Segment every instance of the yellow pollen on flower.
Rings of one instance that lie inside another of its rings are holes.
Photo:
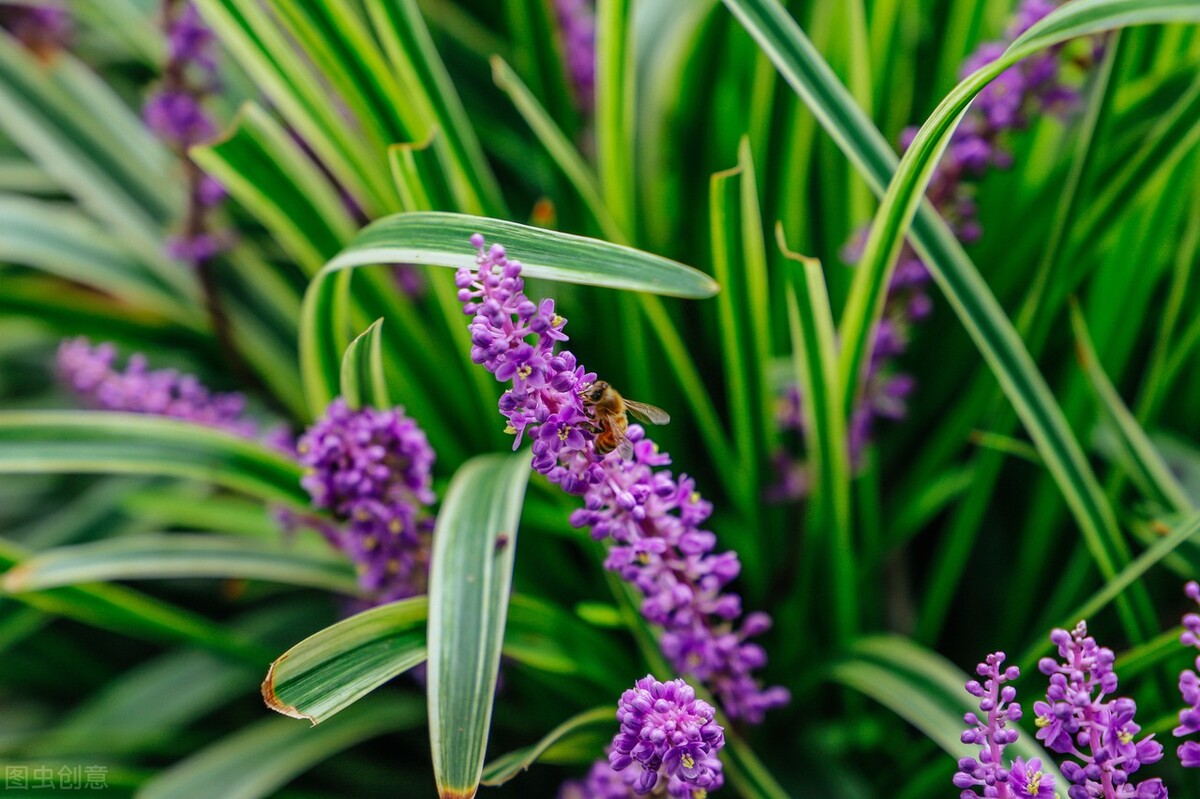
[[[639,552],[635,557],[639,564],[644,565],[648,565],[650,562],[650,558],[649,553],[643,552]]]
[[[1044,728],[1048,726],[1052,723],[1050,718],[1048,716],[1038,715],[1035,720],[1035,726],[1038,728]]]
[[[685,768],[690,769],[695,766],[695,762],[691,755],[686,753],[681,756],[681,765]]]
[[[532,371],[532,367],[527,364],[523,365],[517,369],[517,374],[522,380],[527,379],[531,375]]]
[[[1027,783],[1026,790],[1027,794],[1035,795],[1039,792],[1041,783],[1044,776],[1043,772],[1037,771],[1030,775]]]
[[[706,789],[702,788],[696,788],[692,790],[692,795],[693,799],[707,799],[708,794]]]
[[[367,510],[363,508],[359,508],[354,514],[357,519],[361,521],[367,521],[371,519],[371,513]]]
[[[378,539],[374,536],[366,536],[363,541],[363,546],[365,550],[369,552],[374,550],[378,544]]]
[[[552,327],[558,327],[565,323],[566,320],[559,314],[555,314],[551,320]]]
[[[306,454],[310,451],[310,447],[307,442],[303,442],[297,445],[297,452],[302,455]]]
[[[517,433],[516,428],[509,424],[504,427],[504,432],[511,435]]]
[[[1118,738],[1122,744],[1126,745],[1130,743],[1133,738],[1133,734],[1127,731],[1122,731],[1118,734]]]
[[[386,566],[387,573],[393,575],[399,572],[400,566],[398,560],[394,559],[388,559]]]
[[[557,434],[559,440],[565,442],[570,435],[571,429],[569,426],[561,426]]]
[[[692,668],[698,668],[702,663],[702,657],[697,653],[691,653],[687,658],[688,665]]]
[[[389,531],[394,534],[400,534],[403,530],[403,525],[400,519],[394,519],[389,522],[388,527]]]
[[[701,494],[697,491],[693,491],[689,498],[691,503],[695,504],[701,501]]]

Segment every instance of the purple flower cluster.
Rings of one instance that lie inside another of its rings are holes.
[[[195,377],[172,369],[149,370],[144,355],[132,354],[123,372],[115,367],[117,352],[112,343],[104,343],[93,347],[86,338],[64,340],[57,351],[57,369],[62,381],[94,408],[105,410],[166,416],[226,430],[238,435],[252,437],[257,434],[257,425],[245,416],[245,399],[240,393],[213,393]]]
[[[992,168],[1005,169],[1012,165],[1012,155],[1005,142],[1010,132],[1024,128],[1036,113],[1072,108],[1077,98],[1062,74],[1061,48],[1051,48],[1027,59],[1005,71],[978,95],[956,131],[931,180],[927,196],[964,244],[976,243],[982,233],[975,199],[976,185]],[[906,401],[916,387],[912,376],[895,371],[895,360],[907,351],[913,325],[926,319],[934,307],[927,291],[931,275],[911,245],[905,244],[899,256],[864,378],[862,394],[848,421],[847,439],[851,462],[859,465],[879,420],[900,420],[907,414]],[[1053,0],[1024,0],[1015,13],[1004,41],[983,43],[963,65],[964,76],[995,60],[1014,39],[1058,6]],[[775,457],[776,483],[767,491],[768,500],[783,501],[801,499],[809,488],[804,464],[781,452]],[[798,388],[791,386],[777,418],[781,430],[803,434]],[[842,253],[848,264],[860,260],[868,231],[860,230]],[[918,129],[909,127],[902,135],[901,150],[908,149]]]
[[[1013,701],[1016,695],[1015,689],[1006,683],[1016,680],[1021,672],[1014,666],[1003,668],[1005,653],[996,651],[976,667],[977,674],[985,679],[983,683],[973,680],[966,683],[966,691],[979,699],[980,714],[969,712],[963,717],[968,726],[961,736],[962,743],[981,747],[978,758],[968,757],[960,759],[953,781],[955,786],[962,789],[961,799],[981,796],[1008,799],[1051,799],[1055,796],[1053,777],[1042,773],[1040,760],[1034,759],[1027,762],[1017,756],[1006,769],[1003,754],[1004,748],[1016,740],[1019,732],[1008,723],[1015,724],[1022,716],[1021,706]]]
[[[1087,632],[1086,623],[1080,622],[1073,631],[1055,629],[1049,638],[1057,647],[1061,662],[1048,657],[1039,661],[1039,670],[1051,678],[1046,700],[1035,703],[1037,736],[1049,750],[1075,758],[1063,763],[1062,772],[1071,785],[1067,792],[1069,799],[1166,799],[1167,791],[1160,779],[1151,779],[1135,784],[1130,777],[1142,767],[1162,759],[1163,747],[1151,735],[1136,739],[1141,727],[1134,722],[1136,704],[1129,698],[1109,698],[1117,689],[1118,679],[1113,667],[1115,657],[1112,650],[1100,646]]]
[[[429,540],[434,520],[428,509],[436,499],[431,487],[431,471],[436,456],[423,431],[400,408],[378,410],[367,407],[354,411],[340,398],[331,403],[325,414],[300,437],[297,446],[298,460],[307,470],[302,482],[315,507],[329,511],[340,524],[315,523],[334,547],[348,554],[358,567],[360,584],[377,602],[386,602],[423,593],[427,583]]]
[[[649,794],[661,780],[666,782],[668,795],[687,799],[720,788],[723,783],[722,765],[716,755],[724,745],[723,728],[714,722],[714,709],[704,701],[696,699],[694,690],[681,679],[663,683],[648,675],[622,694],[617,711],[620,730],[613,740],[608,762],[615,771],[621,772],[637,764],[633,786],[637,794]]]
[[[685,799],[702,799],[723,786],[722,764],[716,755],[724,745],[724,729],[714,721],[714,708],[696,697],[694,691],[682,678],[663,683],[648,675],[622,694],[617,712],[620,729],[609,748],[607,761],[596,761],[585,780],[565,783],[559,791],[559,799],[628,799],[632,796],[663,795]]]
[[[767,710],[785,704],[790,696],[784,688],[762,688],[751,673],[766,663],[764,649],[746,640],[770,628],[769,616],[755,612],[735,626],[742,613],[740,596],[723,591],[741,570],[735,552],[715,554],[716,536],[700,527],[712,512],[711,504],[701,498],[692,479],[658,468],[671,462],[637,424],[626,431],[634,452],[627,461],[618,450],[600,456],[594,447],[595,421],[581,395],[596,379],[569,351],[555,352],[567,320],[556,313],[552,299],[535,303],[525,295],[520,263],[508,260],[500,244],[485,249],[482,235],[471,238],[478,252],[477,270],[459,269],[456,279],[465,313],[471,316],[472,359],[512,387],[502,395],[499,406],[518,447],[526,435],[533,440],[533,467],[568,493],[583,496],[585,505],[571,516],[576,527],[590,527],[594,539],[611,538],[614,543],[604,564],[637,587],[643,595],[642,612],[651,623],[662,626],[661,648],[677,671],[705,682],[730,716],[757,724]]]
[[[581,110],[590,113],[594,105],[596,63],[595,32],[595,10],[592,0],[553,0],[558,24],[565,65],[574,91],[576,103]]]
[[[1195,660],[1195,670],[1185,670],[1180,674],[1179,688],[1187,707],[1180,711],[1179,718],[1180,724],[1172,731],[1176,738],[1200,732],[1200,674],[1200,655]],[[1186,646],[1200,648],[1200,614],[1194,613],[1185,614],[1183,623],[1185,630],[1181,636],[1181,642]],[[1183,766],[1187,768],[1200,768],[1200,743],[1193,740],[1184,742],[1178,747],[1177,754]],[[1185,588],[1186,596],[1200,604],[1200,585],[1195,581],[1189,581]]]
[[[219,88],[214,35],[204,23],[195,7],[185,0],[166,0],[162,7],[167,46],[167,59],[160,82],[147,98],[143,107],[143,118],[150,130],[176,151],[184,167],[188,185],[188,205],[181,230],[167,241],[167,252],[170,256],[199,266],[226,247],[225,239],[208,228],[207,214],[224,200],[226,193],[220,183],[200,170],[187,154],[187,148],[216,134],[216,125],[203,106],[204,100]]]
[[[71,21],[68,11],[58,3],[7,3],[0,3],[0,27],[8,31],[27,49],[44,61],[49,61],[65,44],[71,33]]]

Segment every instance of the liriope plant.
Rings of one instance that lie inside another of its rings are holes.
[[[1197,467],[1195,264],[1200,232],[1196,158],[1200,6],[1184,0],[1074,0],[1064,3],[725,0],[549,2],[82,0],[63,12],[5,3],[0,54],[0,268],[4,273],[0,471],[7,473],[0,634],[4,712],[0,754],[14,778],[84,779],[140,796],[413,795],[931,796],[1157,796],[1186,789],[1193,747],[1160,746],[1166,733],[1194,731],[1195,686],[1177,630],[1161,630],[1195,569]],[[1052,639],[1068,666],[1043,658],[1051,695],[1023,718],[1006,683],[1038,666]],[[654,433],[620,411],[621,396],[662,407]],[[999,647],[1027,650],[1009,666],[997,651],[968,683],[957,667]]]

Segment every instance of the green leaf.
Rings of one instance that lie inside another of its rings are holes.
[[[837,343],[828,292],[820,262],[789,251],[783,238],[783,226],[776,226],[779,249],[793,264],[791,275],[794,290],[786,293],[796,379],[801,392],[806,435],[806,452],[812,466],[811,517],[806,529],[816,531],[833,530],[833,543],[829,546],[835,585],[835,625],[843,642],[849,641],[857,624],[857,596],[851,522],[850,465],[846,434],[846,418],[839,400],[840,394],[837,379]],[[807,558],[803,570],[808,582],[814,576],[815,558]],[[799,587],[802,600],[807,602],[811,586]]]
[[[1059,623],[1064,627],[1070,627],[1079,621],[1093,617],[1118,597],[1153,567],[1200,534],[1200,515],[1192,515],[1150,546],[1085,602],[1062,616]],[[1050,649],[1049,643],[1042,639],[1022,659],[1022,668],[1031,668],[1035,665],[1037,657]]]
[[[600,187],[607,207],[623,231],[632,232],[635,228],[635,167],[634,124],[637,93],[636,64],[633,30],[634,22],[633,3],[629,0],[599,0],[596,11],[595,138]]]
[[[329,86],[311,53],[307,52],[260,0],[197,0],[197,8],[228,50],[279,111],[288,124],[298,132],[340,184],[370,213],[379,213],[393,206],[394,194],[376,159],[382,156],[383,141],[378,149],[371,147],[356,125],[347,125],[339,102],[331,102]]]
[[[481,233],[491,242],[503,244],[511,253],[518,253],[526,277],[689,298],[703,298],[715,295],[719,288],[711,278],[690,267],[662,257],[617,244],[501,220],[459,214],[430,212],[397,214],[381,219],[363,229],[349,246],[325,266],[323,273],[376,263],[407,263],[458,268],[474,268],[476,255],[468,240],[473,233]]]
[[[220,181],[235,199],[266,226],[271,235],[308,274],[315,274],[322,264],[350,239],[358,226],[339,196],[335,187],[288,132],[256,103],[245,103],[228,131],[221,140],[191,148],[190,154],[196,164]]]
[[[374,33],[381,41],[392,69],[400,78],[410,99],[423,105],[422,112],[430,130],[439,129],[447,142],[446,173],[449,182],[460,208],[471,212],[504,215],[506,208],[503,196],[452,81],[427,29],[415,0],[367,0],[367,10],[374,24]]]
[[[476,255],[468,240],[475,231],[519,254],[525,276],[688,297],[704,297],[714,295],[719,287],[704,273],[665,258],[604,241],[535,228],[501,220],[438,212],[402,213],[381,219],[362,230],[345,250],[327,264],[309,286],[303,306],[300,340],[301,372],[311,411],[319,414],[337,393],[342,347],[338,341],[344,335],[337,292],[344,289],[352,268],[377,264],[393,263],[474,268]]]
[[[356,744],[389,732],[419,727],[423,714],[422,703],[413,696],[393,697],[360,706],[327,724],[312,730],[274,717],[249,726],[190,756],[151,779],[137,794],[144,799],[193,799],[199,796],[219,796],[223,799],[255,799],[275,795],[277,790],[318,763]]]
[[[226,536],[172,533],[121,537],[42,551],[0,577],[0,587],[11,594],[86,583],[125,580],[208,577],[254,579],[314,587],[354,596],[358,591],[357,582],[346,560],[329,553],[315,554],[298,550],[283,543]]]
[[[766,254],[754,167],[748,138],[743,137],[739,145],[737,167],[713,174],[710,183],[710,219],[714,276],[724,289],[718,297],[718,321],[735,443],[739,451],[742,482],[752,496],[761,491],[760,473],[767,463],[776,434],[766,370],[770,361],[770,318],[767,285]]]
[[[1087,324],[1077,304],[1072,303],[1070,311],[1071,322],[1076,341],[1076,353],[1098,405],[1113,424],[1118,444],[1123,455],[1122,462],[1145,495],[1180,513],[1188,513],[1194,509],[1188,496],[1141,426],[1126,405],[1104,371],[1087,329]]]
[[[342,358],[340,386],[341,394],[351,409],[357,410],[365,405],[380,409],[390,409],[394,404],[389,397],[382,356],[380,330],[384,320],[378,319],[348,346]]]
[[[425,660],[425,627],[428,604],[424,595],[371,608],[313,634],[290,649],[273,662],[262,685],[263,698],[269,708],[288,716],[305,719],[315,725],[328,719],[389,680]]]
[[[505,754],[493,760],[484,767],[481,781],[483,785],[492,786],[502,785],[528,769],[536,762],[552,747],[588,728],[602,726],[616,729],[615,712],[611,706],[602,706],[576,715],[561,724],[534,744]]]
[[[16,595],[17,600],[38,610],[123,634],[155,641],[187,642],[207,650],[250,663],[261,662],[271,654],[256,642],[239,635],[232,634],[224,627],[196,614],[133,590],[113,585],[88,585],[66,587]],[[0,538],[0,568],[17,566],[30,555],[20,547]]]
[[[60,53],[48,69],[9,35],[0,36],[0,128],[91,213],[110,224],[159,276],[183,297],[198,299],[197,281],[161,255],[162,228],[175,214],[181,201],[169,177],[170,162],[163,149],[105,83],[65,53]]]
[[[613,241],[627,241],[628,237],[607,207],[594,174],[578,149],[567,137],[509,65],[498,56],[493,56],[491,60],[493,79],[498,88],[506,93],[517,110],[583,201],[605,237]]]
[[[90,286],[125,301],[174,318],[177,323],[198,330],[203,328],[204,319],[197,309],[184,303],[174,289],[132,255],[98,225],[75,208],[62,204],[10,195],[0,195],[0,259],[6,262],[28,266],[63,278]]]
[[[431,559],[428,633],[429,665],[428,676],[429,726],[435,776],[442,799],[475,796],[483,767],[503,641],[521,507],[529,473],[527,452],[515,455],[492,455],[475,457],[456,472],[438,516]]]
[[[294,460],[261,444],[220,430],[169,418],[125,413],[60,411],[0,411],[0,473],[65,473],[150,474],[197,479],[247,493],[265,500],[307,509],[310,501],[300,484],[301,468]]]

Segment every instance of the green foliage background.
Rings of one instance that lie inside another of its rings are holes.
[[[444,787],[470,787],[486,757],[484,796],[551,796],[561,779],[583,773],[612,732],[600,710],[647,670],[669,678],[628,593],[602,571],[603,547],[566,523],[573,502],[525,472],[498,423],[499,384],[473,364],[449,269],[426,268],[427,296],[411,300],[374,263],[452,264],[472,256],[465,237],[477,229],[541,272],[530,282],[570,319],[571,350],[627,395],[671,410],[659,440],[717,509],[711,527],[742,558],[745,606],[774,614],[765,680],[791,688],[794,701],[758,728],[730,730],[725,796],[948,797],[966,696],[963,672],[996,648],[1022,664],[1021,700],[1033,704],[1048,630],[1087,617],[1099,641],[1116,649],[1123,689],[1139,701],[1139,721],[1173,748],[1183,582],[1197,575],[1200,490],[1200,287],[1194,273],[1200,251],[1200,5],[1190,0],[1073,0],[1009,51],[1013,59],[1066,38],[1109,31],[1104,59],[1086,78],[1084,108],[1068,118],[1045,117],[1012,139],[1016,165],[979,186],[983,240],[964,251],[919,197],[959,112],[997,68],[959,82],[959,63],[1006,24],[1009,0],[687,0],[600,1],[597,106],[590,120],[572,103],[548,0],[310,0],[195,0],[224,47],[223,136],[192,156],[230,189],[238,243],[216,267],[237,357],[221,349],[195,277],[160,253],[184,200],[171,155],[142,129],[136,108],[163,55],[151,2],[79,0],[74,48],[45,64],[5,35],[0,46],[0,568],[11,569],[0,597],[0,763],[103,763],[115,792],[145,796],[433,796],[433,762]],[[74,411],[50,372],[59,339],[83,334],[197,373],[214,388],[248,390],[260,415],[304,425],[338,392],[404,404],[434,444],[446,555],[477,566],[515,590],[509,609],[443,574],[429,596],[307,640],[277,684],[281,696],[333,709],[317,728],[265,711],[257,687],[274,657],[335,622],[353,573],[314,537],[282,542],[272,508],[307,505],[297,466],[265,447],[179,422]],[[906,421],[883,427],[857,474],[845,454],[846,413],[893,259],[909,226],[942,291],[902,364],[919,382]],[[816,485],[806,504],[779,507],[761,501],[778,439],[771,417],[781,370],[813,397],[808,457]],[[483,653],[479,659],[431,655],[432,684],[451,707],[428,714],[420,685],[404,676],[354,701],[446,643],[449,608]],[[843,267],[838,252],[857,228],[875,219],[860,267]],[[520,535],[501,556],[478,543],[520,514]],[[1166,758],[1156,769],[1181,796],[1200,787]],[[907,124],[925,124],[902,162],[889,146]],[[341,191],[377,222],[360,233]],[[489,707],[500,641],[505,686]],[[462,710],[466,731],[447,737],[441,727]],[[565,724],[545,750],[515,754]]]

